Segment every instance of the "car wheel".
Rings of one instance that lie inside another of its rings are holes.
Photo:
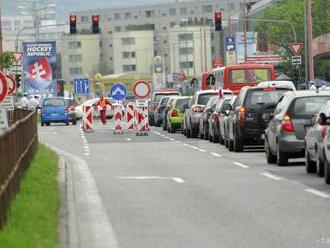
[[[237,152],[242,152],[243,150],[243,146],[242,141],[236,136],[238,135],[234,135],[234,151]]]
[[[268,143],[267,139],[265,139],[265,150],[267,162],[269,164],[275,164],[277,160],[276,156],[272,154]]]
[[[326,184],[330,184],[330,166],[328,161],[326,160],[328,159],[325,159],[324,168],[324,172],[325,182]]]
[[[170,126],[170,133],[175,133],[176,131],[176,130],[171,124]]]
[[[222,136],[221,131],[219,131],[219,141],[220,145],[224,145],[225,141]]]
[[[200,139],[204,139],[205,137],[203,128],[201,128],[203,129],[199,128],[199,137]]]
[[[68,121],[65,123],[67,127],[68,125],[69,127],[69,121]]]
[[[209,140],[209,136],[204,125],[203,126],[203,132],[204,140]]]
[[[316,167],[316,163],[315,162],[311,160],[309,155],[308,150],[305,145],[305,165],[306,173],[316,173],[317,169]]]
[[[213,141],[214,143],[218,143],[219,141],[219,136],[216,136],[215,133],[215,129],[213,126]]]
[[[46,124],[43,122],[41,122],[41,126],[44,126]]]
[[[50,126],[50,122],[48,122],[47,121],[46,126]]]
[[[319,177],[323,177],[324,175],[324,163],[319,156],[318,156],[316,164],[317,170],[317,174]]]
[[[189,127],[187,127],[186,132],[186,137],[189,138],[191,137],[191,132]]]
[[[208,134],[208,140],[211,142],[213,142],[214,139],[212,135],[210,134]]]
[[[287,154],[281,151],[278,143],[277,145],[277,165],[280,166],[284,166],[288,164],[288,158]]]

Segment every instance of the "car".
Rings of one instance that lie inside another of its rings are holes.
[[[212,98],[211,96],[205,107],[199,119],[199,135],[201,139],[209,140],[209,119],[214,111],[217,103],[220,101],[219,96],[213,96]]]
[[[306,128],[310,123],[313,117],[330,98],[330,92],[324,91],[305,90],[303,91],[296,91],[286,92],[279,100],[274,112],[271,116],[271,120],[265,131],[265,147],[267,162],[270,163],[276,163],[280,166],[287,165],[289,159],[303,157],[305,156],[305,140]]]
[[[175,131],[182,128],[181,127],[184,112],[185,112],[186,107],[191,99],[191,97],[187,96],[181,96],[183,97],[178,97],[174,98],[172,104],[171,104],[167,114],[166,117],[167,126],[167,130],[171,133],[177,132]]]
[[[172,96],[170,96],[167,101],[166,106],[162,114],[162,119],[167,121],[163,121],[162,126],[162,127],[164,131],[168,130],[168,126],[167,117],[168,112],[171,108],[173,101],[179,96],[174,95]]]
[[[318,176],[322,177],[324,174],[325,150],[323,145],[323,141],[326,134],[326,130],[329,125],[329,121],[328,116],[330,116],[330,101],[323,105],[317,115],[311,121],[311,125],[307,129],[305,137],[305,165],[307,173],[314,173],[316,172]]]
[[[64,123],[69,126],[69,117],[68,108],[66,104],[65,99],[62,97],[51,97],[49,98],[45,98],[41,106],[41,126],[47,125],[48,127],[52,122],[57,123]]]
[[[163,113],[165,109],[169,98],[171,97],[167,96],[164,96],[166,97],[161,97],[161,98],[156,108],[155,107],[154,116],[154,125],[157,127],[161,126],[163,122]]]
[[[72,122],[73,125],[76,125],[77,123],[77,119],[75,106],[75,102],[73,98],[65,98],[65,105],[67,106],[69,115],[69,121]]]
[[[221,114],[225,114],[229,109],[229,104],[231,97],[226,97],[228,98],[221,98],[217,104],[214,111],[211,115],[209,119],[209,140],[215,143],[220,142],[220,144],[224,144],[224,140],[222,136],[221,134],[220,136],[220,122]]]
[[[162,97],[167,96],[173,95],[180,96],[180,91],[179,93],[176,89],[170,88],[166,88],[155,92],[152,97],[150,101],[148,109],[149,123],[151,126],[155,125],[154,113],[157,106],[159,102]]]
[[[211,96],[215,96],[219,94],[219,90],[201,90],[196,92],[190,102],[189,107],[185,112],[184,116],[185,120],[184,119],[185,130],[187,138],[193,137],[192,138],[198,137],[197,136],[199,132],[199,119],[203,111],[206,104]],[[227,90],[223,90],[223,95],[233,95],[232,91]]]
[[[278,100],[286,91],[292,91],[291,87],[284,87],[280,86],[268,87],[257,86],[253,87],[247,86],[242,88],[235,102],[233,109],[228,118],[228,130],[229,148],[233,148],[234,152],[242,152],[245,145],[264,145],[264,130],[266,129],[269,122],[269,117],[275,108]]]
[[[327,125],[325,131],[324,130],[325,136],[323,140],[324,158],[324,179],[326,184],[330,184],[330,125]],[[330,115],[326,115],[323,121],[326,121],[328,124],[330,117]],[[329,102],[326,104],[329,105]]]
[[[258,83],[257,87],[268,88],[279,87],[283,88],[287,88],[293,90],[293,91],[297,89],[292,81],[282,81],[276,80],[278,81],[265,81]]]
[[[227,110],[220,113],[219,122],[219,138],[220,144],[224,144],[227,149],[228,147],[229,142],[228,129],[228,123],[229,119],[228,117],[230,114],[232,108],[233,110],[233,106],[237,97],[237,95],[234,95],[230,100],[228,106],[227,105]]]

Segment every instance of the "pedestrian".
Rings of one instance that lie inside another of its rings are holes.
[[[24,93],[22,98],[20,99],[18,105],[19,103],[19,107],[24,108],[28,108],[28,104],[29,102],[27,98],[28,94],[26,93]]]
[[[30,109],[37,110],[37,109],[39,105],[39,97],[36,95],[30,99],[28,103],[29,110]]]
[[[316,86],[315,86],[313,81],[310,81],[310,85],[309,89],[312,90],[316,90],[317,89]]]
[[[99,100],[95,103],[94,102],[93,106],[99,106],[101,107],[100,112],[100,116],[102,124],[105,125],[107,124],[106,115],[106,111],[107,105],[112,106],[110,102],[106,99],[105,99],[103,95],[101,95]]]

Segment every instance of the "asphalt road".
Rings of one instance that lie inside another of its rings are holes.
[[[49,127],[40,127],[39,131],[41,140],[77,156],[86,161],[95,181],[119,246],[125,248],[176,248],[202,248],[240,248],[297,247],[301,248],[330,247],[330,187],[324,184],[323,180],[314,175],[306,175],[302,160],[294,160],[288,167],[278,167],[274,165],[267,165],[263,149],[253,149],[240,153],[229,152],[222,146],[198,139],[188,139],[178,132],[173,135],[153,127],[148,136],[136,136],[134,132],[121,135],[113,135],[112,124],[104,127],[97,121],[94,132],[85,134],[76,126],[53,125]]]

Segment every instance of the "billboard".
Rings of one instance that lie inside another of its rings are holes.
[[[245,37],[244,32],[237,32],[236,35],[235,39],[236,43],[236,62],[239,63],[244,63],[245,61]],[[256,33],[252,32],[246,32],[246,39],[247,37],[246,46],[246,52],[247,52],[246,56],[252,56],[256,51],[256,44],[257,42]]]
[[[23,78],[24,92],[30,94],[52,95],[56,95],[56,73],[56,41],[43,41],[41,42],[23,42],[23,49],[24,53],[23,58],[23,71],[24,75]]]

